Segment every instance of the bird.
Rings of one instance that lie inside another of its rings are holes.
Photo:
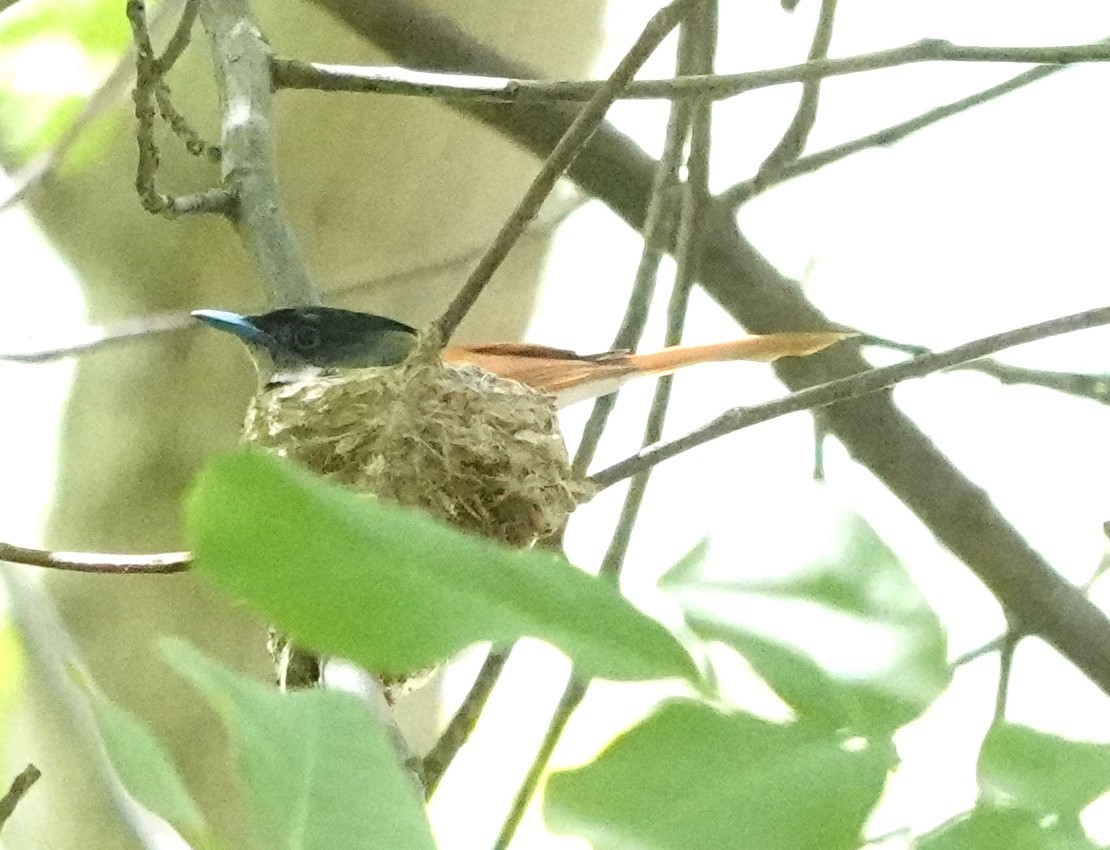
[[[529,343],[505,342],[446,347],[439,353],[446,370],[426,361],[406,372],[382,368],[402,365],[421,343],[418,330],[395,319],[358,311],[316,306],[278,309],[252,316],[220,310],[194,310],[194,318],[245,343],[257,367],[260,387],[249,406],[244,427],[244,442],[279,454],[318,475],[358,492],[423,510],[455,526],[513,546],[526,546],[554,532],[595,489],[570,467],[555,408],[612,393],[629,380],[646,375],[663,375],[696,363],[732,360],[766,360],[815,352],[847,336],[836,332],[772,334],[707,345],[670,347],[646,355],[614,350],[591,355]],[[281,689],[308,687],[320,682],[323,660],[272,628],[268,643]],[[386,698],[391,701],[411,684],[409,675],[382,677]]]
[[[502,342],[445,347],[440,354],[445,365],[473,365],[526,386],[554,398],[557,408],[609,394],[637,377],[666,375],[685,367],[702,363],[741,360],[766,361],[815,353],[852,334],[833,331],[780,333],[749,336],[731,341],[699,345],[681,345],[641,354],[617,349],[583,356],[571,350],[530,343]],[[218,310],[195,310],[191,315],[210,327],[233,335],[248,346],[263,384],[272,385],[307,379],[326,371],[398,365],[415,349],[419,334],[414,327],[388,317],[348,309],[315,306],[284,308],[254,315]]]

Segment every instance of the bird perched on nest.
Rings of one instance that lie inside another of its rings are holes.
[[[252,317],[213,309],[192,314],[209,326],[230,333],[246,344],[258,368],[261,387],[250,403],[244,428],[245,441],[273,451],[342,486],[426,511],[461,528],[515,546],[526,546],[560,528],[574,508],[593,494],[593,485],[572,473],[555,408],[612,392],[628,380],[645,375],[663,375],[696,363],[735,360],[769,360],[819,351],[846,336],[835,332],[771,334],[704,346],[679,346],[648,354],[613,352],[582,356],[570,351],[519,342],[440,348],[408,325],[380,316],[331,307],[284,308]]]
[[[558,407],[612,393],[629,380],[646,375],[664,375],[694,364],[737,360],[770,361],[783,357],[812,354],[847,336],[836,332],[804,332],[751,336],[733,341],[697,346],[676,346],[646,355],[614,350],[594,355],[580,355],[572,351],[525,343],[501,343],[448,347],[440,353],[445,364],[470,364],[553,396]],[[317,375],[326,370],[391,366],[399,364],[415,349],[418,337],[416,329],[387,317],[337,308],[314,307],[281,309],[253,316],[214,310],[197,310],[192,315],[214,328],[233,334],[245,343],[253,355],[263,383],[285,383]]]
[[[442,349],[408,325],[380,316],[335,308],[307,307],[281,309],[254,316],[206,310],[193,313],[198,319],[243,341],[253,355],[260,377],[260,389],[252,401],[245,427],[245,440],[277,452],[339,484],[425,510],[459,526],[514,545],[525,545],[561,526],[567,515],[592,492],[588,483],[572,477],[555,413],[556,407],[609,393],[638,376],[667,374],[685,366],[714,361],[765,360],[820,351],[846,335],[834,332],[770,334],[703,346],[678,346],[647,354],[612,352],[583,356],[570,351],[523,343],[499,343]]]

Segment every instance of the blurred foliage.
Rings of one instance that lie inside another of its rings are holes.
[[[243,452],[212,460],[199,477],[188,501],[186,526],[197,569],[228,594],[269,617],[287,633],[313,649],[355,660],[371,671],[406,674],[443,661],[473,643],[487,640],[504,646],[526,635],[553,642],[589,675],[618,679],[681,677],[696,681],[699,675],[686,651],[660,624],[635,610],[610,582],[584,574],[560,556],[545,550],[518,550],[463,533],[416,510],[374,500],[328,484],[269,454]]]
[[[1025,810],[982,804],[972,812],[923,839],[914,846],[920,850],[1096,850],[1097,846],[1086,836],[1076,821],[1060,822],[1046,821]]]
[[[430,830],[411,777],[400,765],[388,734],[363,703],[351,695],[321,690],[284,695],[223,667],[182,641],[166,641],[162,647],[169,662],[202,693],[226,725],[239,769],[239,778],[247,793],[260,846],[276,848],[335,848],[389,847],[393,850],[435,850]],[[165,751],[141,722],[86,682],[105,747],[124,787],[139,802],[172,825],[196,848],[231,846],[213,837]]]
[[[772,577],[722,578],[703,544],[669,571],[662,584],[680,600],[695,632],[705,640],[722,640],[745,656],[797,713],[792,723],[776,723],[698,698],[667,701],[582,767],[556,773],[547,782],[543,812],[552,829],[586,837],[596,849],[691,850],[730,847],[775,850],[848,850],[862,845],[865,827],[899,761],[892,734],[920,714],[948,683],[944,633],[894,556],[859,517],[844,515],[842,538],[829,554]],[[236,600],[247,602],[310,645],[388,669],[440,660],[475,641],[534,635],[550,640],[595,674],[633,678],[691,675],[689,659],[663,627],[626,605],[610,585],[583,574],[550,553],[515,551],[457,531],[410,509],[385,504],[318,480],[273,456],[245,451],[208,462],[189,499],[187,524],[199,571]],[[321,690],[283,694],[222,667],[185,643],[167,643],[164,654],[219,713],[230,736],[257,836],[265,846],[432,848],[430,829],[411,776],[386,731],[363,704],[347,695]],[[1075,742],[1014,725],[999,725],[986,736],[979,762],[981,798],[976,808],[918,839],[924,850],[1093,848],[1079,821],[1080,812],[1110,788],[1110,745]],[[203,847],[217,846],[166,753],[139,721],[88,686],[103,737],[123,783],[136,798]],[[842,628],[862,630],[884,661],[852,676],[796,642],[800,627],[833,644]],[[769,632],[738,616],[756,595],[802,607],[772,620],[783,627]]]
[[[981,750],[978,768],[980,786],[987,795],[1001,802],[1018,806],[1038,816],[1078,816],[1085,808],[1110,789],[1110,745],[1074,741],[1013,724],[999,724],[988,733]]]
[[[777,725],[746,714],[726,714],[701,703],[674,701],[616,740],[596,761],[580,769],[556,774],[548,782],[544,808],[548,823],[560,831],[585,835],[597,850],[633,847],[665,850],[715,850],[726,847],[768,850],[845,850],[859,846],[862,826],[879,798],[895,760],[892,747],[886,740],[852,747],[825,728],[803,723]]]
[[[703,545],[677,564],[660,583],[681,605],[688,624],[702,639],[721,641],[741,654],[801,719],[863,734],[891,732],[919,716],[950,683],[946,636],[936,615],[893,554],[863,520],[853,514],[841,517],[841,541],[823,558],[814,562],[776,564],[773,573],[748,578],[738,567],[716,563]]]
[[[120,62],[129,40],[129,28],[119,0],[75,0],[63,3],[46,0],[22,0],[0,18],[0,137],[4,145],[3,156],[7,162],[22,162],[51,148],[78,114],[88,98]],[[109,116],[89,124],[80,143],[73,148],[67,161],[71,164],[89,160],[103,145],[107,133],[118,130],[118,119]]]
[[[205,697],[226,725],[262,845],[269,848],[332,849],[379,847],[395,850],[435,850],[430,829],[412,778],[402,768],[387,733],[365,705],[352,695],[322,690],[284,694],[225,669],[186,644],[175,641],[164,644],[165,656]]]
[[[100,735],[119,780],[137,802],[163,818],[195,847],[215,847],[203,815],[176,771],[169,753],[139,719],[129,711],[111,700],[87,677],[75,671],[74,675],[85,692],[93,709]]]

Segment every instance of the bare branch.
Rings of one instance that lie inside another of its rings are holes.
[[[572,677],[549,722],[548,729],[540,745],[538,752],[521,784],[521,788],[537,788],[557,743],[571,716],[584,699],[586,692],[586,684]],[[523,810],[517,815],[516,810],[520,805],[519,794],[493,846],[493,850],[507,850],[515,832],[516,826],[523,815]]]
[[[20,350],[0,351],[0,361],[31,364],[50,362],[85,353],[148,336],[187,329],[195,327],[195,320],[186,314],[164,314],[123,321],[104,326],[88,326],[67,332],[64,341],[50,344],[29,340],[27,347]]]
[[[1014,656],[1018,645],[1025,636],[1018,630],[1012,627],[1004,636],[999,647],[999,670],[994,710],[992,717],[992,725],[997,725],[1005,722],[1006,712],[1013,669]]]
[[[175,29],[158,61],[162,75],[166,74],[174,65],[180,57],[190,42],[194,25],[199,11],[201,0],[185,0],[185,5]]]
[[[57,570],[114,575],[127,575],[142,574],[157,575],[183,572],[189,569],[192,556],[187,552],[173,552],[150,555],[111,554],[79,552],[56,552],[22,547],[0,541],[0,561]]]
[[[952,367],[953,371],[975,371],[995,378],[1004,384],[1033,386],[1110,405],[1110,373],[1097,374],[1065,372],[1027,368],[999,362],[991,359],[982,359]],[[929,348],[864,335],[859,339],[862,344],[870,344],[904,352],[916,357],[932,353]]]
[[[176,136],[181,139],[189,153],[195,156],[203,156],[212,162],[219,162],[221,158],[221,152],[218,146],[210,145],[192,127],[187,120],[176,108],[172,102],[170,89],[164,80],[160,80],[154,89],[154,98],[157,104],[159,113],[162,118],[170,127]]]
[[[490,651],[467,695],[435,745],[424,757],[422,768],[425,797],[430,799],[454,758],[471,735],[509,657],[508,652]]]
[[[791,413],[826,406],[890,388],[899,383],[956,367],[1002,350],[1057,335],[1110,324],[1110,306],[1062,317],[990,336],[941,352],[925,354],[905,362],[871,370],[801,390],[783,398],[757,406],[731,409],[704,426],[673,441],[652,446],[591,476],[591,481],[602,489],[721,436]]]
[[[128,0],[126,8],[136,48],[136,79],[133,97],[138,128],[136,132],[139,152],[136,186],[143,207],[149,212],[169,217],[198,213],[230,214],[234,208],[234,194],[222,188],[212,189],[180,198],[158,193],[154,180],[159,166],[160,156],[154,137],[155,100],[162,85],[160,64],[155,56],[146,20],[144,0]]]
[[[793,119],[777,145],[767,156],[758,170],[754,182],[760,185],[769,180],[787,164],[797,159],[803,150],[816,119],[821,80],[812,80],[804,83],[801,98]],[[826,58],[831,41],[837,0],[822,0],[819,18],[807,60],[813,62]]]
[[[441,341],[448,340],[542,205],[556,183],[603,120],[607,110],[662,41],[677,25],[692,0],[674,0],[652,17],[637,40],[596,94],[580,112],[548,157],[539,173],[455,298],[434,325]]]
[[[738,207],[755,195],[773,186],[799,176],[812,173],[830,164],[865,150],[893,144],[920,130],[1021,88],[1070,67],[1065,65],[1042,65],[1024,72],[1000,84],[927,111],[916,117],[868,135],[798,159],[793,162],[785,163],[773,173],[751,178],[727,189],[718,196],[723,203]]]
[[[18,774],[12,782],[7,792],[0,800],[0,830],[4,826],[21,800],[42,775],[40,770],[33,764],[28,764],[26,768]]]
[[[237,199],[237,222],[272,306],[318,305],[322,300],[303,263],[294,233],[283,212],[277,177],[270,69],[271,51],[253,18],[246,0],[224,0],[201,3],[200,16],[209,38],[223,110],[221,149],[223,184]]]
[[[877,52],[838,59],[821,59],[774,69],[723,75],[697,75],[631,82],[622,93],[620,99],[670,99],[696,97],[724,100],[753,90],[793,83],[813,83],[827,78],[913,64],[939,62],[1022,63],[1064,66],[1073,64],[1110,61],[1110,46],[1104,43],[1040,47],[992,47],[957,45],[941,39],[924,39],[917,42]],[[588,102],[606,83],[595,81],[541,81],[533,79],[439,73],[392,67],[332,65],[275,58],[273,70],[274,88],[373,93],[440,98],[451,102],[548,103],[559,101]],[[326,5],[344,6],[339,0],[318,0]]]

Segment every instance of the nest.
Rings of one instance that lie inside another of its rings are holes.
[[[413,357],[400,366],[343,370],[264,389],[253,400],[245,424],[245,439],[275,452],[336,483],[404,505],[419,507],[455,526],[516,546],[525,546],[558,530],[578,504],[593,494],[589,483],[572,475],[552,398],[474,366],[444,366],[434,355]]]

